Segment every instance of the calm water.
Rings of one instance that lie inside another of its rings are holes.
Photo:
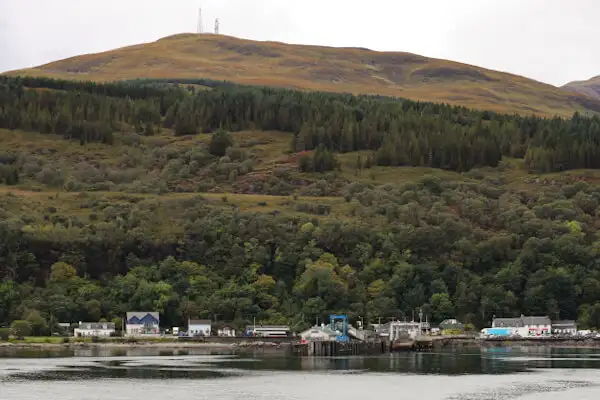
[[[368,357],[320,358],[293,358],[272,354],[230,354],[198,350],[189,352],[140,349],[118,353],[86,350],[59,353],[31,351],[0,354],[0,400],[58,399],[63,400],[128,399],[169,399],[268,400],[273,399],[314,400],[327,396],[335,399],[366,400],[377,394],[395,399],[444,400],[503,400],[514,399],[575,400],[600,399],[600,350],[537,349],[501,349],[435,353],[407,353]]]

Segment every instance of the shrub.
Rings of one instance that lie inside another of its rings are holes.
[[[329,215],[331,210],[331,206],[327,204],[302,203],[299,203],[295,205],[296,211],[309,213],[317,215]]]
[[[10,334],[10,329],[8,328],[0,328],[0,341],[8,341]]]
[[[311,156],[305,155],[299,158],[298,163],[299,170],[302,172],[318,172],[320,173],[335,170],[339,168],[339,163],[335,155],[322,145],[320,145],[312,154]]]

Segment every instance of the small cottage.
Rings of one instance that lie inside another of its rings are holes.
[[[235,337],[236,335],[236,331],[233,327],[225,325],[225,326],[222,327],[218,329],[217,333],[219,337]]]
[[[439,328],[443,335],[451,335],[462,334],[465,329],[465,325],[461,322],[456,319],[446,319],[439,324]]]
[[[211,336],[211,320],[188,319],[188,336]]]

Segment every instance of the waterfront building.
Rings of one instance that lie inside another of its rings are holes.
[[[211,336],[211,320],[188,319],[188,336]]]
[[[158,312],[126,312],[126,329],[125,331],[127,336],[159,336],[160,332],[159,323],[160,319]]]
[[[559,335],[569,336],[573,336],[577,334],[577,325],[576,321],[568,320],[562,321],[552,321],[552,334]]]
[[[492,325],[492,330],[488,329],[486,332],[482,331],[482,335],[499,336],[519,336],[525,338],[550,336],[552,332],[552,324],[550,318],[547,316],[523,316],[516,318],[494,318]]]
[[[115,325],[114,323],[102,322],[80,322],[77,328],[74,329],[74,337],[110,337],[116,335]]]

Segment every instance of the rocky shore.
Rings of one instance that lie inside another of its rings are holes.
[[[532,338],[528,339],[494,338],[487,339],[456,337],[454,338],[442,338],[438,339],[436,345],[444,348],[477,347],[489,348],[510,347],[537,347],[560,348],[600,348],[600,338]]]
[[[61,343],[52,342],[46,343],[35,343],[24,341],[0,342],[0,350],[17,349],[39,349],[57,351],[63,350],[96,349],[106,350],[153,349],[160,351],[201,349],[212,350],[233,350],[254,349],[280,351],[289,350],[298,340],[275,341],[261,340],[246,340],[239,338],[235,340],[220,341],[216,340],[200,341],[187,341],[174,339],[170,341],[141,341],[133,342],[108,340],[95,343],[73,341]],[[488,348],[515,347],[577,348],[600,348],[600,339],[596,338],[592,339],[581,338],[575,339],[549,338],[515,339],[482,339],[470,337],[436,337],[432,339],[434,349],[449,349],[473,347]]]

